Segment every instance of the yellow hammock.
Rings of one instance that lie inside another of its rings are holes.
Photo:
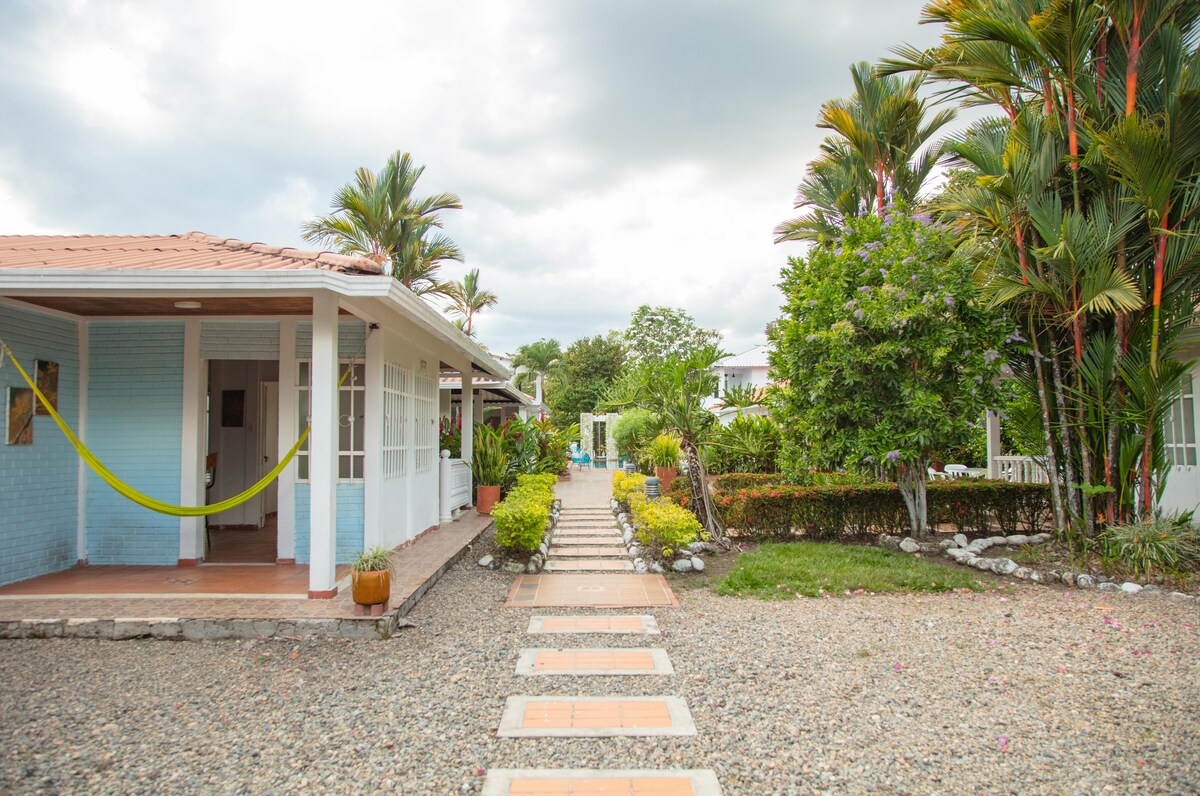
[[[182,506],[165,503],[148,496],[122,481],[81,442],[23,368],[15,355],[7,345],[0,343],[0,352],[7,354],[21,376],[35,394],[40,405],[46,409],[80,456],[96,474],[121,495],[146,508],[162,514],[183,517],[206,516],[218,513],[237,506],[249,500],[262,491],[281,474],[298,452],[310,434],[311,423],[303,432],[297,441],[279,464],[251,487],[239,494],[215,504],[200,506]],[[354,366],[353,360],[338,382],[339,388],[344,384]]]

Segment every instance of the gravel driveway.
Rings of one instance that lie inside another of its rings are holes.
[[[416,624],[387,642],[316,641],[212,642],[40,640],[0,642],[0,793],[365,793],[446,794],[478,791],[484,767],[712,767],[727,794],[850,793],[1195,793],[1200,786],[1200,610],[1156,597],[1074,592],[1025,584],[990,593],[763,602],[718,597],[703,588],[680,591],[681,608],[656,611],[664,635],[649,640],[669,651],[677,677],[519,678],[512,673],[521,646],[596,646],[596,637],[524,636],[529,612],[501,605],[512,577],[467,563],[447,574],[409,617]],[[683,694],[692,709],[700,736],[662,739],[496,739],[493,732],[508,694]],[[645,646],[645,637],[611,637],[611,645]]]

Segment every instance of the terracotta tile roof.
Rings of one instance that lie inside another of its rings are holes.
[[[74,236],[28,235],[0,236],[0,269],[139,270],[212,270],[235,271],[260,270],[329,270],[352,274],[382,274],[380,265],[368,259],[324,252],[313,252],[213,236],[198,232],[190,232],[182,235],[154,236]]]

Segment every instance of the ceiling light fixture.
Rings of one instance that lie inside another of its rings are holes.
[[[200,309],[202,305],[200,301],[187,300],[179,301],[174,302],[174,308],[180,309],[191,310]]]

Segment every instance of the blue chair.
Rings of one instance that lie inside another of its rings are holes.
[[[577,468],[581,470],[586,467],[590,469],[591,467],[591,457],[587,452],[583,452],[578,455],[572,457],[572,461],[576,464]]]

